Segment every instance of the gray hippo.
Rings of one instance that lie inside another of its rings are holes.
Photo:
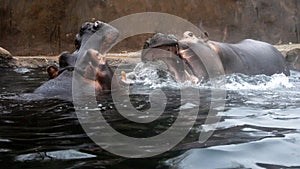
[[[182,39],[178,40],[172,35],[168,35],[160,33],[155,34],[154,36],[145,42],[144,48],[142,54],[142,61],[147,62],[145,61],[161,60],[166,63],[171,72],[174,72],[176,81],[183,81],[192,76],[187,73],[180,73],[183,72],[187,72],[184,70],[190,70],[189,73],[200,79],[209,79],[207,70],[211,67],[216,67],[215,71],[220,71],[226,74],[239,73],[250,75],[255,75],[260,74],[271,75],[279,73],[283,73],[288,76],[290,73],[283,56],[278,50],[271,45],[267,43],[251,39],[247,39],[235,44],[231,44],[212,41],[208,40],[208,33],[204,32],[197,38],[192,32],[187,31],[183,35]],[[163,50],[165,54],[159,54]],[[220,62],[214,62],[217,58]],[[188,67],[184,68],[183,63]]]
[[[76,51],[72,53],[64,52],[59,56],[59,68],[50,65],[47,69],[49,80],[47,81],[35,90],[34,93],[40,95],[44,98],[55,98],[70,101],[72,101],[72,78],[75,72],[77,73],[85,84],[95,89],[97,97],[105,92],[110,92],[111,90],[118,89],[118,84],[112,84],[113,73],[114,73],[110,66],[107,63],[105,56],[102,55],[110,49],[115,42],[119,35],[118,30],[108,24],[98,21],[93,23],[89,22],[84,23],[81,27],[79,32],[76,36],[75,41]],[[76,64],[76,62],[80,62],[80,64]]]

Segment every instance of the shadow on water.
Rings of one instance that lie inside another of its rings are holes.
[[[133,168],[140,169],[169,168],[275,168],[300,166],[299,160],[300,138],[298,137],[300,129],[300,92],[299,88],[300,78],[299,72],[293,72],[292,77],[287,79],[281,77],[245,77],[241,75],[234,75],[227,77],[228,84],[226,84],[227,91],[225,111],[217,113],[222,117],[213,135],[204,143],[198,142],[200,132],[207,132],[212,129],[212,125],[203,125],[209,110],[211,89],[193,86],[201,91],[201,103],[198,107],[191,99],[180,103],[180,89],[175,87],[173,83],[169,84],[165,81],[157,82],[156,78],[138,76],[137,72],[130,74],[137,83],[131,86],[130,103],[139,110],[146,110],[150,107],[149,96],[153,86],[162,89],[167,97],[167,103],[165,111],[158,119],[150,123],[135,123],[126,119],[118,113],[110,95],[105,95],[99,102],[99,109],[109,124],[118,131],[126,135],[134,137],[149,137],[157,135],[167,130],[175,121],[180,109],[199,109],[197,120],[187,137],[171,150],[155,157],[140,159],[128,159],[114,155],[104,150],[97,145],[86,135],[79,122],[72,103],[60,100],[50,99],[24,99],[23,94],[31,92],[46,80],[46,75],[43,71],[36,69],[20,69],[16,70],[2,70],[0,92],[0,158],[1,168],[116,168],[120,169]],[[182,126],[187,124],[182,122]]]

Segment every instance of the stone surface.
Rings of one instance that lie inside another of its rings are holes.
[[[9,64],[5,64],[5,66],[3,66],[2,62],[0,63],[0,67],[20,67],[31,68],[46,67],[50,65],[58,64],[58,56],[14,56],[13,59],[8,59],[10,60]],[[289,66],[291,69],[300,71],[300,44],[292,44],[290,45],[275,45],[276,48],[286,57],[286,61]],[[136,52],[120,53],[111,53],[107,54],[107,58],[110,65],[115,66],[117,66],[121,64],[136,64],[140,62],[141,62],[140,55],[140,51]]]
[[[6,60],[12,59],[12,56],[10,52],[5,49],[1,47],[0,48],[0,55],[1,59],[5,59]]]
[[[162,12],[172,14],[188,20],[195,25],[208,31],[212,40],[229,42],[234,43],[246,38],[250,38],[265,41],[274,44],[300,43],[300,0],[175,0],[171,2],[166,0],[104,0],[80,0],[76,1],[66,0],[36,1],[0,0],[0,45],[9,50],[13,51],[13,55],[57,55],[64,50],[73,51],[74,47],[73,43],[74,37],[82,23],[86,21],[99,20],[109,22],[126,15],[142,12]],[[114,52],[129,51],[135,51],[141,49],[146,38],[152,35],[142,35],[126,39],[115,48],[113,48]]]

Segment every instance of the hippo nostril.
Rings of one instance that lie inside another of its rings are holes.
[[[97,29],[99,27],[96,23],[94,26],[93,24],[93,29]]]
[[[93,26],[94,29],[96,29],[100,26],[99,25],[96,21]]]
[[[101,21],[96,21],[93,26],[94,29],[99,29],[97,28],[101,27],[102,23]]]

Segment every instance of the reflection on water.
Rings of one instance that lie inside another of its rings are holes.
[[[47,80],[46,75],[42,70],[34,69],[2,70],[0,78],[1,82],[0,89],[0,158],[1,168],[126,168],[146,169],[159,168],[267,168],[277,168],[300,167],[300,113],[300,73],[292,71],[292,76],[276,75],[269,77],[261,75],[252,77],[237,74],[224,77],[227,82],[220,90],[227,88],[225,111],[217,111],[222,120],[217,124],[208,124],[204,125],[211,102],[211,90],[217,90],[208,83],[204,84],[178,84],[171,79],[171,75],[165,71],[149,65],[139,64],[132,72],[127,74],[128,78],[135,82],[130,88],[130,102],[137,109],[141,111],[147,110],[150,106],[149,95],[153,89],[162,89],[166,96],[167,102],[165,112],[157,119],[150,123],[135,123],[126,119],[122,115],[118,114],[113,101],[110,95],[106,95],[100,100],[96,111],[100,111],[110,125],[119,132],[132,137],[149,137],[157,135],[167,130],[174,122],[180,110],[188,110],[199,109],[197,120],[187,137],[171,150],[155,157],[140,159],[128,159],[114,155],[97,146],[85,133],[80,125],[72,103],[54,99],[46,100],[32,99],[29,93],[41,84]],[[181,102],[180,90],[183,86],[187,86],[198,89],[201,93],[200,104],[188,99]],[[201,132],[208,132],[212,129],[216,129],[213,135],[204,143],[199,143],[198,139]],[[183,127],[189,123],[189,117],[185,117],[185,122],[180,124]],[[100,131],[102,126],[97,124],[93,130]],[[110,133],[100,133],[109,137]],[[97,119],[91,119],[91,122],[98,122]],[[116,146],[107,144],[106,146]]]

